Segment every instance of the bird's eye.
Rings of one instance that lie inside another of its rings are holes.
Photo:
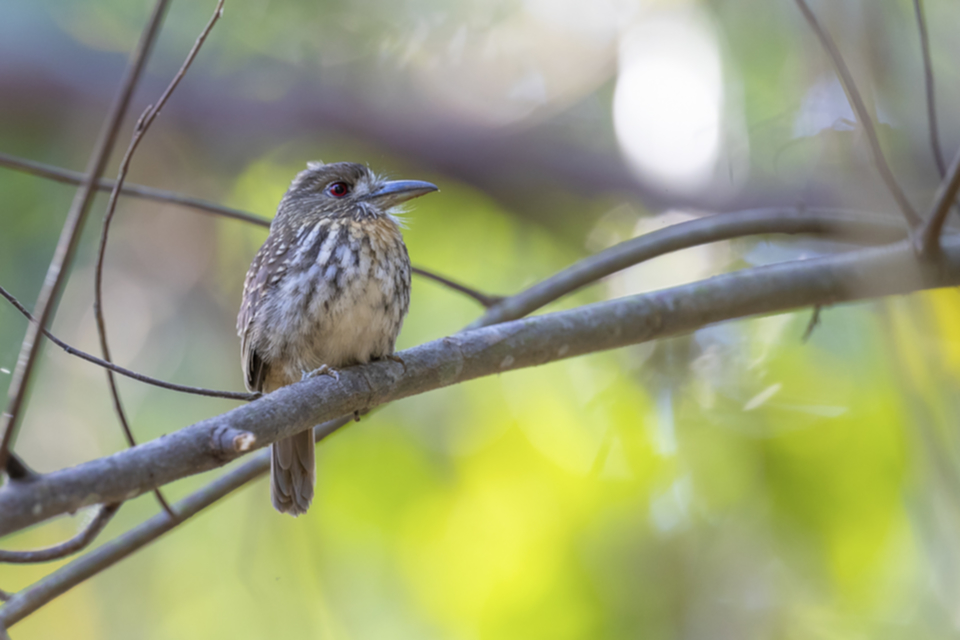
[[[331,184],[327,187],[326,192],[330,195],[337,198],[341,198],[349,193],[349,188],[347,184],[343,182],[338,181]]]

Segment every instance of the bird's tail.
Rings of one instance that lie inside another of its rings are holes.
[[[315,444],[312,428],[295,435],[276,442],[271,445],[271,497],[273,505],[279,512],[297,516],[306,512],[314,496],[315,473]]]

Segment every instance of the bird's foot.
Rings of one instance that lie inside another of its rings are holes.
[[[387,354],[384,358],[398,363],[402,365],[403,369],[403,373],[406,374],[406,365],[403,359],[399,355],[395,354]]]
[[[325,364],[324,364],[317,368],[308,372],[302,372],[302,381],[321,375],[327,375],[332,377],[337,381],[339,381],[339,371]]]

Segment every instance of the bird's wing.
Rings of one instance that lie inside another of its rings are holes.
[[[255,256],[245,278],[242,300],[237,320],[237,330],[241,340],[241,356],[246,386],[249,391],[262,391],[268,368],[256,348],[256,318],[265,289],[269,285],[268,280],[270,273],[269,255],[272,250],[270,246],[270,237]]]

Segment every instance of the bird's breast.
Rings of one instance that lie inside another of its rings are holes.
[[[263,351],[268,360],[281,367],[292,381],[299,380],[302,371],[308,371],[325,364],[335,368],[368,361],[391,353],[409,305],[410,264],[400,231],[392,220],[385,218],[376,220],[322,220],[300,231],[286,273],[275,285],[274,303],[265,312],[263,320],[273,324],[274,329],[265,333],[274,337]]]

